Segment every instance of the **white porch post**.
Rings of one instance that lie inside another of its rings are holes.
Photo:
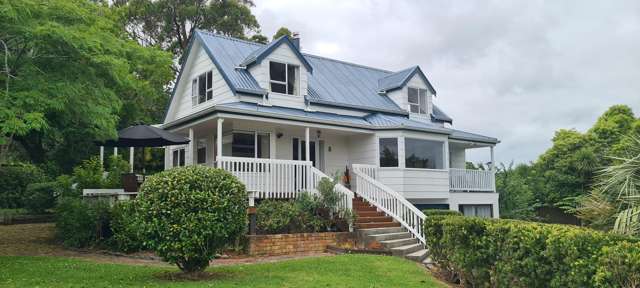
[[[116,156],[118,155],[118,148],[116,147],[114,147],[114,148],[113,152],[114,150],[113,155]]]
[[[224,119],[222,118],[218,118],[217,120],[217,124],[216,151],[216,157],[215,161],[220,161],[220,157],[222,157],[222,125],[224,121]]]
[[[306,161],[310,161],[310,134],[309,127],[305,127],[305,159]]]
[[[104,162],[104,146],[100,146],[100,163],[103,168]]]
[[[491,159],[490,170],[493,171],[494,171],[495,166],[494,151],[494,146],[490,146],[490,155]]]
[[[190,141],[188,145],[188,153],[184,153],[189,157],[185,157],[188,159],[186,159],[187,165],[192,165],[196,162],[194,160],[195,146],[196,144],[194,131],[193,128],[189,128],[189,137]]]
[[[130,147],[129,159],[130,165],[130,173],[133,173],[134,161],[134,147]]]

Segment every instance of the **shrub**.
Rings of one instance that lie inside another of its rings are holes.
[[[610,279],[624,277],[631,279],[635,268],[620,267],[626,265],[623,258],[630,263],[635,259],[640,259],[640,249],[630,251],[629,254],[622,254],[625,250],[616,246],[627,241],[635,242],[636,240],[579,227],[535,223],[513,220],[484,219],[472,217],[438,217],[427,217],[424,223],[427,245],[433,259],[443,268],[457,273],[465,286],[486,287],[594,287],[596,280],[600,283],[623,283],[618,280]]]
[[[129,253],[139,251],[143,249],[143,239],[140,233],[138,219],[136,213],[136,201],[119,201],[112,207],[110,227],[112,233],[112,237],[109,241],[110,247],[118,251]]]
[[[599,287],[640,287],[640,243],[631,243],[626,241],[622,241],[613,246],[607,246],[602,248],[601,255],[598,260],[598,267],[595,277],[595,284]]]
[[[55,210],[56,212],[56,236],[66,247],[87,247],[92,246],[112,236],[109,228],[110,212],[110,207],[108,203],[101,201],[88,202],[80,199],[66,197],[59,200]]]
[[[36,213],[42,213],[51,208],[55,205],[55,195],[58,190],[58,182],[52,182],[34,183],[28,185],[24,197],[24,206],[29,212]]]
[[[113,156],[108,159],[108,167],[107,171],[108,173],[106,178],[102,180],[101,188],[123,188],[122,181],[122,174],[130,172],[130,168],[129,163],[119,156]]]
[[[437,209],[427,209],[422,211],[427,217],[432,216],[463,216],[463,214],[461,212],[453,210]]]
[[[290,233],[296,230],[295,226],[299,215],[299,211],[294,203],[290,201],[274,200],[269,199],[261,202],[256,209],[256,227],[259,233],[264,234],[271,234]]]
[[[92,157],[91,159],[85,160],[78,166],[74,167],[73,172],[73,176],[74,180],[77,184],[77,188],[80,192],[82,189],[95,188],[102,188],[103,182],[103,170],[102,166],[98,157]]]
[[[141,231],[145,241],[145,247],[151,248],[166,261],[176,264],[183,272],[193,272],[200,271],[207,267],[210,261],[219,250],[242,234],[246,228],[247,220],[246,211],[248,202],[245,186],[231,174],[223,170],[196,165],[168,170],[149,177],[142,186],[140,195],[137,200]]]
[[[0,165],[0,208],[22,208],[24,205],[24,194],[28,184],[32,183],[43,182],[46,178],[44,173],[35,165],[27,163],[11,163],[13,164]]]

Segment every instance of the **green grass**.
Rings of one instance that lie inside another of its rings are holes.
[[[170,281],[157,277],[167,272],[176,272],[178,268],[170,268],[98,263],[75,259],[59,257],[28,257],[8,256],[0,257],[0,287],[185,287],[447,287],[436,280],[415,263],[394,257],[386,256],[356,255],[340,255],[342,256],[309,258],[271,263],[226,266],[209,268],[207,272],[212,272],[216,275],[213,280],[197,281]]]

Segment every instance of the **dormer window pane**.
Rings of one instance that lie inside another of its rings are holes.
[[[198,97],[199,103],[201,103],[205,102],[206,86],[206,74],[202,74],[198,77],[199,91],[199,99]]]
[[[281,63],[275,62],[269,62],[270,86],[271,92],[293,95],[299,95],[299,86],[298,82],[299,76],[299,67],[295,65]]]
[[[212,71],[208,71],[199,75],[192,80],[192,105],[195,106],[199,104],[203,103],[209,100],[212,100],[213,96],[213,87]]]
[[[270,76],[272,81],[285,82],[286,82],[286,64],[275,62],[270,62]]]
[[[427,113],[427,90],[423,89],[419,89],[420,107],[420,112],[418,113],[425,114]]]
[[[408,90],[408,94],[407,98],[410,112],[418,114],[427,114],[428,97],[426,89],[413,88],[409,87]]]

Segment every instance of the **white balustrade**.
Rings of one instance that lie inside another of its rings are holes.
[[[455,169],[451,168],[449,172],[450,186],[450,190],[460,192],[465,191],[488,192],[495,192],[495,172],[490,170],[481,170],[459,169]]]

